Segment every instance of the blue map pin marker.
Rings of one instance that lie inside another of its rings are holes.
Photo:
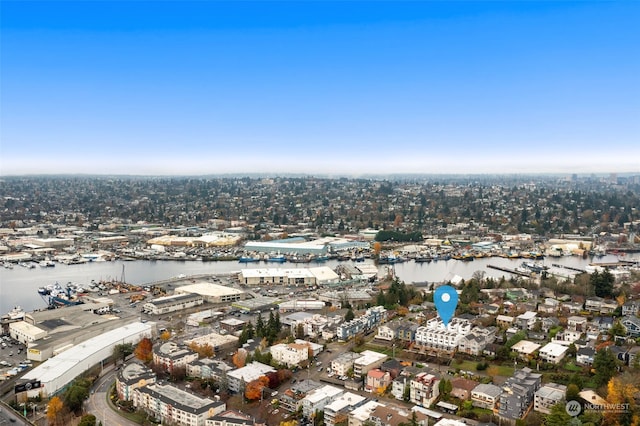
[[[434,302],[439,315],[446,327],[453,316],[458,303],[458,295],[454,287],[446,285],[436,288],[434,295]]]

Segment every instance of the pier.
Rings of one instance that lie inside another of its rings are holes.
[[[488,266],[487,264],[487,268],[495,269],[501,271],[529,278],[533,277],[531,276],[533,275],[529,272],[520,271],[513,269],[503,267],[489,264]]]
[[[613,268],[629,266],[635,266],[638,262],[624,260],[620,260],[616,262],[591,263],[590,262],[589,266],[596,267]]]
[[[581,269],[568,266],[566,266],[558,264],[552,264],[552,266],[557,268],[570,270],[576,272],[582,273],[586,273],[586,270]]]

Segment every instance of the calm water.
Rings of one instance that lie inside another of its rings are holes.
[[[126,282],[134,284],[143,284],[175,277],[181,274],[187,275],[228,273],[247,268],[285,267],[289,268],[318,266],[318,264],[286,264],[282,265],[261,263],[241,264],[237,262],[163,261],[115,261],[89,263],[74,265],[57,264],[52,268],[40,268],[29,269],[15,265],[13,269],[0,268],[0,313],[4,314],[17,305],[28,311],[46,307],[45,303],[37,292],[39,287],[57,282],[64,284],[71,282],[84,285],[94,281],[120,279],[124,273]],[[476,271],[482,271],[487,276],[498,278],[502,276],[509,278],[510,274],[487,268],[489,264],[514,269],[522,263],[522,259],[507,259],[496,257],[479,259],[469,262],[451,260],[426,263],[416,263],[412,261],[394,265],[396,275],[406,283],[419,282],[442,282],[457,276],[467,279],[471,278]],[[543,261],[547,266],[553,263],[582,269],[594,260],[571,257],[562,258],[548,258]],[[617,262],[616,256],[607,256],[594,261],[599,262]],[[335,269],[339,261],[329,261],[323,264]],[[382,275],[388,265],[381,265],[378,269]]]

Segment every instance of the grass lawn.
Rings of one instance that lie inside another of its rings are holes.
[[[367,343],[362,346],[363,351],[364,350],[370,350],[376,352],[382,353],[390,357],[394,356],[393,355],[393,348],[388,346],[378,345]],[[395,351],[396,354],[400,354],[400,353],[402,349],[396,348]]]
[[[486,370],[479,371],[480,374],[487,374],[487,370],[491,369],[492,367],[497,368],[497,375],[509,377],[514,374],[514,367],[510,366],[490,364]],[[470,371],[474,372],[477,371],[476,367],[478,363],[477,361],[464,361],[459,364],[454,361],[451,365],[454,368],[466,371]]]
[[[576,365],[572,362],[567,362],[564,366],[565,369],[572,372],[580,372],[582,371],[582,367]]]

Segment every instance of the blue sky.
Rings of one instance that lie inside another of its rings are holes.
[[[0,1],[0,174],[65,173],[152,174],[278,173],[341,174],[390,173],[639,172],[640,164],[640,2],[453,2],[369,2],[359,1],[239,2],[9,1]]]

